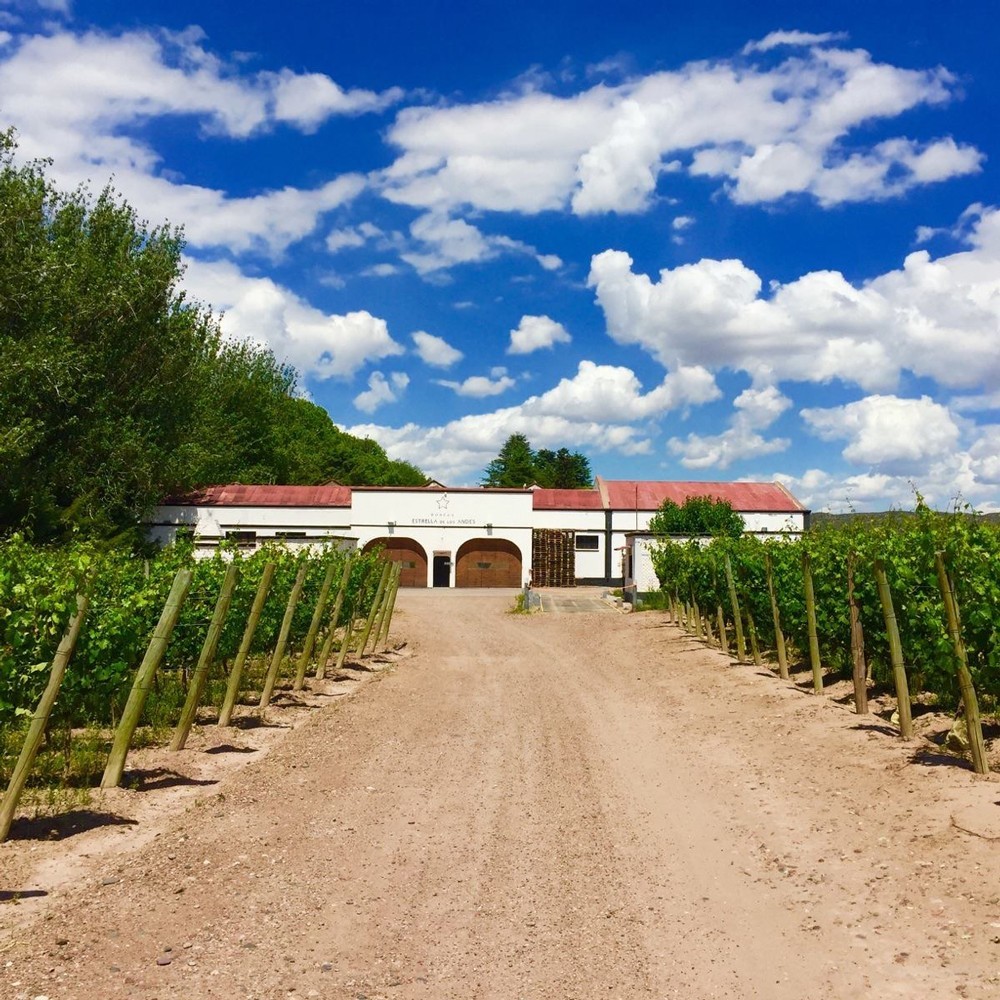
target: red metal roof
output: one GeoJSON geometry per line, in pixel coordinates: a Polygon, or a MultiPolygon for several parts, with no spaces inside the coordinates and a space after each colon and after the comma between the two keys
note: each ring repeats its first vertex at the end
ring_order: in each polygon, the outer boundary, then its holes
{"type": "Polygon", "coordinates": [[[580,489],[558,489],[536,488],[533,493],[533,510],[601,510],[603,505],[600,493],[596,490],[580,489]]]}
{"type": "Polygon", "coordinates": [[[351,488],[337,484],[314,486],[256,485],[230,484],[210,486],[178,498],[168,499],[167,504],[210,506],[306,507],[340,507],[349,508],[351,504],[351,488]]]}
{"type": "Polygon", "coordinates": [[[655,510],[668,498],[680,505],[693,496],[705,496],[728,501],[737,512],[773,512],[777,513],[804,512],[805,508],[779,483],[733,482],[607,481],[597,476],[597,484],[609,508],[620,510],[655,510]]]}
{"type": "MultiPolygon", "coordinates": [[[[534,510],[656,510],[667,497],[680,504],[692,496],[706,496],[729,501],[735,510],[745,512],[803,513],[805,509],[780,483],[726,482],[669,482],[618,480],[604,480],[598,476],[595,490],[534,488],[531,492],[534,510]]],[[[167,500],[166,504],[215,506],[301,507],[351,507],[352,487],[335,484],[309,486],[229,484],[212,486],[167,500]]],[[[490,490],[476,488],[455,488],[451,492],[522,493],[527,490],[490,490]]],[[[406,492],[422,492],[428,488],[361,487],[356,489],[406,492]]],[[[432,492],[445,491],[435,487],[432,492]]]]}

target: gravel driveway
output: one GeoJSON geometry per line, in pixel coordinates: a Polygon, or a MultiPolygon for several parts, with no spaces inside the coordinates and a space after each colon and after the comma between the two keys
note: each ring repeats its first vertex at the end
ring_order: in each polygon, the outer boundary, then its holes
{"type": "MultiPolygon", "coordinates": [[[[648,998],[801,1000],[805,998],[1000,997],[1000,845],[992,841],[1000,787],[961,768],[913,764],[913,751],[828,699],[819,699],[696,644],[654,612],[511,615],[511,593],[401,592],[392,634],[407,643],[403,658],[351,696],[315,709],[272,747],[147,822],[83,834],[56,846],[76,854],[69,876],[28,914],[0,906],[0,996],[14,998],[427,998],[648,998]]],[[[32,844],[5,844],[0,860],[26,857],[32,844]]],[[[197,748],[176,758],[212,765],[197,748]]],[[[52,864],[53,848],[40,844],[38,857],[52,864]]]]}

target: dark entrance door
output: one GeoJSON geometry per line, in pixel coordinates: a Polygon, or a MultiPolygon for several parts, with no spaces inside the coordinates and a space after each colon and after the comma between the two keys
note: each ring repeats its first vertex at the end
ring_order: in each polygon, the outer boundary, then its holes
{"type": "Polygon", "coordinates": [[[450,587],[450,582],[451,561],[449,555],[434,555],[433,560],[433,587],[450,587]]]}

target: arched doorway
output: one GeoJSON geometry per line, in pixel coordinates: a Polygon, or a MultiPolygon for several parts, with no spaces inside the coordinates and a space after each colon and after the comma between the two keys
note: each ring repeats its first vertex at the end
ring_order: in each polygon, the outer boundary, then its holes
{"type": "Polygon", "coordinates": [[[368,552],[378,546],[383,546],[383,557],[401,564],[400,587],[427,587],[427,557],[424,549],[418,542],[411,538],[388,536],[374,539],[365,545],[363,551],[368,552]]]}
{"type": "Polygon", "coordinates": [[[456,559],[456,586],[462,588],[485,587],[520,587],[522,583],[522,567],[520,550],[512,542],[497,538],[480,538],[465,542],[459,548],[456,559]]]}

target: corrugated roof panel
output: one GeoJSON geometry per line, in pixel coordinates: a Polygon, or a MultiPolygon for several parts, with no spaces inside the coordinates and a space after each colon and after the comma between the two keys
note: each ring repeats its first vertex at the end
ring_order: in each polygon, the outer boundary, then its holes
{"type": "Polygon", "coordinates": [[[213,506],[306,507],[351,507],[351,488],[339,485],[301,486],[228,484],[212,486],[166,502],[175,504],[213,506]]]}
{"type": "Polygon", "coordinates": [[[680,505],[693,496],[707,496],[729,502],[735,510],[747,512],[804,512],[805,508],[779,483],[736,482],[606,481],[601,482],[611,508],[619,510],[656,510],[667,498],[680,505]]]}
{"type": "Polygon", "coordinates": [[[603,506],[600,494],[597,490],[577,489],[558,489],[536,488],[533,493],[533,510],[601,510],[603,506]]]}

